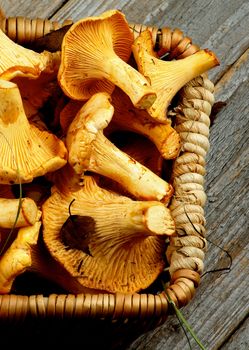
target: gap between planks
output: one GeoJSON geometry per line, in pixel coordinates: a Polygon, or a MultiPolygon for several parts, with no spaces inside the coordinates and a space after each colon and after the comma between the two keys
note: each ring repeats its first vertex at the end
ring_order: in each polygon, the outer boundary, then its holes
{"type": "Polygon", "coordinates": [[[249,312],[238,324],[236,328],[234,328],[233,332],[230,333],[226,339],[225,338],[222,344],[221,344],[217,350],[223,350],[225,346],[226,347],[229,346],[229,342],[230,344],[233,340],[233,338],[239,336],[239,334],[241,330],[243,327],[244,325],[246,328],[246,324],[249,320],[249,312]]]}
{"type": "Polygon", "coordinates": [[[215,96],[217,100],[227,101],[233,94],[240,85],[242,83],[248,79],[249,75],[249,46],[234,63],[229,67],[223,73],[215,85],[215,96]]]}
{"type": "Polygon", "coordinates": [[[57,13],[58,12],[67,4],[69,0],[64,0],[57,9],[53,10],[55,11],[51,13],[48,17],[49,20],[51,20],[57,13]]]}

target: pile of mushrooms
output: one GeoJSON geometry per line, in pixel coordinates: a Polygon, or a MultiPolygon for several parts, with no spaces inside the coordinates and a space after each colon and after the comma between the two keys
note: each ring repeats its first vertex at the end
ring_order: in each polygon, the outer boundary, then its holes
{"type": "Polygon", "coordinates": [[[16,44],[0,31],[0,193],[0,294],[15,292],[15,279],[25,271],[32,271],[54,282],[70,293],[87,292],[132,293],[142,291],[151,285],[167,266],[166,251],[168,237],[175,235],[175,224],[169,208],[174,191],[173,185],[168,181],[170,172],[170,161],[177,158],[181,150],[181,140],[168,113],[176,93],[189,81],[218,64],[216,56],[207,50],[201,50],[189,57],[170,62],[161,60],[153,49],[152,36],[146,29],[135,41],[124,14],[117,10],[110,10],[98,16],[81,19],[73,25],[64,36],[61,51],[54,53],[46,51],[38,53],[16,44]],[[53,109],[49,111],[44,107],[53,105],[53,109]],[[130,59],[133,54],[136,65],[130,59]]]}

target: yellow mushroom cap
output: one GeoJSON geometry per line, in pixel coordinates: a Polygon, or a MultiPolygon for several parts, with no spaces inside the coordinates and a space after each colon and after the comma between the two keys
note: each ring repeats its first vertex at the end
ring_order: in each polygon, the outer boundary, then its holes
{"type": "Polygon", "coordinates": [[[31,226],[24,227],[19,229],[17,236],[11,245],[6,251],[0,258],[0,294],[5,294],[10,292],[14,281],[17,276],[24,272],[27,268],[31,266],[32,262],[31,253],[32,246],[37,244],[39,232],[41,225],[41,221],[37,221],[31,226]]]}
{"type": "Polygon", "coordinates": [[[0,80],[0,147],[1,151],[0,166],[0,183],[4,184],[26,182],[31,182],[34,177],[42,176],[48,172],[58,169],[67,163],[67,150],[63,142],[54,135],[44,130],[40,130],[29,123],[25,114],[19,90],[16,84],[4,80],[0,80]]]}
{"type": "Polygon", "coordinates": [[[178,60],[170,61],[164,61],[155,57],[152,47],[153,47],[151,34],[149,30],[145,30],[138,36],[133,45],[132,49],[139,70],[150,82],[157,95],[157,97],[155,101],[147,110],[151,117],[160,122],[167,123],[167,110],[173,98],[180,89],[187,83],[199,75],[220,64],[219,61],[213,52],[206,49],[200,50],[192,55],[178,60]]]}
{"type": "Polygon", "coordinates": [[[13,42],[1,29],[0,32],[0,50],[1,54],[0,59],[0,79],[10,80],[18,76],[23,76],[33,78],[37,78],[41,72],[46,70],[50,71],[54,69],[54,58],[58,56],[58,53],[51,53],[47,51],[40,53],[33,51],[13,42]]]}
{"type": "Polygon", "coordinates": [[[57,82],[57,76],[60,60],[60,53],[51,53],[50,67],[47,67],[47,70],[41,71],[38,77],[34,77],[18,76],[10,80],[18,86],[23,102],[25,112],[28,118],[36,113],[43,106],[50,96],[55,94],[60,88],[57,82]]]}
{"type": "Polygon", "coordinates": [[[70,193],[54,191],[52,195],[42,206],[43,218],[43,235],[44,241],[53,258],[60,262],[64,267],[82,286],[112,292],[134,292],[145,288],[153,282],[164,267],[165,235],[174,233],[175,227],[169,211],[162,203],[149,201],[138,202],[102,189],[98,186],[92,177],[85,176],[84,185],[79,191],[70,193]],[[76,232],[77,221],[76,214],[81,222],[80,228],[76,232]],[[70,220],[69,211],[69,205],[72,220],[66,228],[65,224],[70,220]]]}
{"type": "Polygon", "coordinates": [[[97,17],[91,17],[85,18],[75,23],[68,31],[65,35],[62,44],[61,63],[58,74],[58,80],[61,87],[65,94],[72,99],[85,100],[89,98],[94,94],[98,92],[106,92],[111,93],[116,85],[123,89],[131,98],[134,104],[142,108],[147,108],[153,103],[156,96],[145,77],[127,63],[131,53],[131,48],[133,41],[133,36],[124,15],[119,10],[110,10],[97,17]]]}

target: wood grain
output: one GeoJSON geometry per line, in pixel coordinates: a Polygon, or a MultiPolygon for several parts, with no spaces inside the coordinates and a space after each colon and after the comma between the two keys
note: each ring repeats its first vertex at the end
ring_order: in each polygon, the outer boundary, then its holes
{"type": "Polygon", "coordinates": [[[13,16],[24,16],[32,18],[38,18],[36,17],[44,18],[48,18],[56,12],[61,6],[65,2],[62,0],[52,0],[54,1],[46,0],[17,0],[19,1],[13,0],[0,0],[0,8],[2,8],[5,13],[5,15],[9,17],[13,16]]]}
{"type": "MultiPolygon", "coordinates": [[[[211,147],[207,160],[206,188],[208,201],[205,209],[206,213],[209,244],[209,249],[205,259],[205,271],[229,266],[229,258],[216,244],[229,251],[233,259],[232,270],[227,273],[208,273],[203,277],[195,297],[188,306],[182,309],[184,315],[208,350],[244,350],[249,348],[249,326],[248,319],[249,309],[248,282],[249,266],[249,226],[248,194],[249,180],[248,176],[249,154],[249,109],[248,102],[249,80],[249,2],[245,0],[177,0],[145,0],[141,2],[136,0],[96,1],[85,0],[53,1],[7,1],[0,1],[0,5],[8,16],[21,15],[32,17],[48,17],[62,21],[66,18],[71,18],[75,21],[83,17],[97,15],[108,9],[117,8],[124,12],[129,22],[151,24],[160,27],[167,26],[180,28],[199,45],[214,50],[221,62],[220,66],[212,70],[209,75],[216,84],[216,100],[227,103],[218,114],[211,129],[210,138],[211,147]]],[[[189,350],[188,343],[176,317],[170,316],[162,326],[141,336],[125,349],[129,350],[189,350]]],[[[117,349],[121,350],[122,334],[120,330],[120,341],[116,339],[117,349]]],[[[199,348],[191,341],[194,350],[199,348]]]]}
{"type": "Polygon", "coordinates": [[[247,318],[234,333],[230,339],[226,342],[222,348],[222,350],[232,350],[236,349],[243,350],[248,350],[249,348],[248,330],[249,328],[249,317],[247,317],[247,318]]]}
{"type": "Polygon", "coordinates": [[[245,82],[249,77],[249,49],[247,49],[222,77],[215,86],[215,97],[216,101],[227,101],[232,95],[241,83],[245,82]]]}

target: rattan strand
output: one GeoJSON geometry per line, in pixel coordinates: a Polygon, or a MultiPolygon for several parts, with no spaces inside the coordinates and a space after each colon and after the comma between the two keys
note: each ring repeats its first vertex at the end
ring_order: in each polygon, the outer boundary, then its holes
{"type": "MultiPolygon", "coordinates": [[[[176,224],[176,231],[179,238],[172,238],[166,253],[170,266],[169,270],[172,277],[179,269],[188,269],[196,271],[201,274],[203,270],[204,251],[206,250],[205,233],[205,221],[203,207],[205,204],[204,176],[203,161],[209,148],[208,132],[210,124],[209,117],[212,105],[214,101],[213,95],[214,87],[212,83],[208,80],[206,74],[189,82],[181,91],[180,102],[176,110],[176,129],[179,133],[182,141],[182,151],[173,167],[172,177],[175,194],[170,206],[170,208],[176,224]],[[186,172],[182,172],[182,163],[186,172]],[[202,164],[198,163],[200,157],[202,164]],[[187,147],[186,144],[193,145],[187,147]]],[[[183,297],[179,288],[175,288],[174,285],[170,287],[179,300],[179,303],[183,302],[183,297]]]]}
{"type": "MultiPolygon", "coordinates": [[[[168,59],[179,58],[183,58],[196,52],[199,50],[199,46],[192,44],[191,38],[184,36],[183,32],[177,28],[173,30],[167,27],[161,29],[156,27],[149,26],[138,24],[129,24],[130,28],[134,35],[134,39],[144,30],[149,29],[152,34],[153,45],[159,48],[158,53],[160,57],[168,53],[168,59]]],[[[0,29],[9,37],[14,41],[20,44],[25,44],[33,42],[37,39],[53,31],[68,25],[72,24],[72,20],[66,20],[62,23],[55,21],[51,21],[38,18],[32,19],[18,16],[16,17],[0,18],[0,29]]]]}
{"type": "MultiPolygon", "coordinates": [[[[69,295],[62,295],[52,294],[47,297],[40,295],[26,296],[6,295],[0,296],[0,318],[17,321],[23,319],[27,316],[60,318],[95,317],[115,320],[128,318],[144,320],[155,318],[155,326],[165,321],[168,314],[168,296],[172,299],[178,307],[186,305],[193,297],[200,281],[200,274],[203,269],[204,252],[206,249],[204,207],[206,197],[203,186],[203,177],[205,173],[205,157],[209,147],[208,137],[210,121],[209,117],[214,100],[213,93],[213,84],[205,74],[188,83],[181,91],[179,104],[176,110],[176,128],[182,138],[182,152],[174,163],[172,179],[175,187],[175,194],[170,207],[173,216],[176,222],[177,236],[171,239],[167,252],[167,257],[170,264],[171,284],[166,291],[158,295],[144,294],[103,294],[93,295],[87,294],[69,295]]],[[[183,58],[198,51],[199,47],[193,44],[190,38],[184,36],[183,32],[178,29],[173,30],[167,27],[161,29],[135,24],[129,24],[135,39],[142,30],[148,29],[151,31],[154,44],[158,46],[160,55],[169,54],[168,58],[183,58]]],[[[0,28],[13,40],[19,43],[30,42],[48,33],[72,22],[65,20],[62,24],[47,20],[14,17],[0,19],[0,28]]]]}

